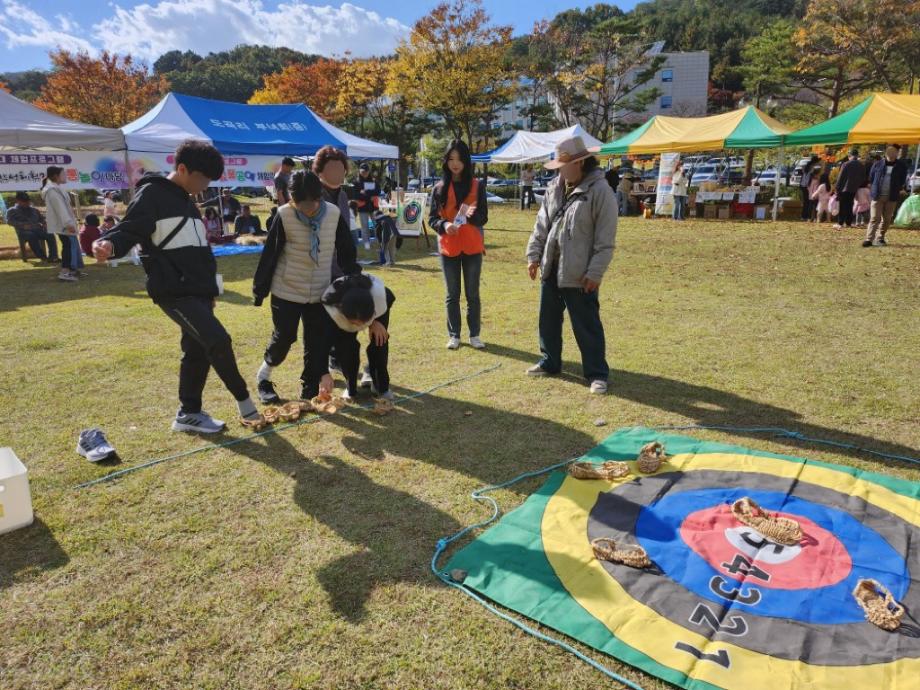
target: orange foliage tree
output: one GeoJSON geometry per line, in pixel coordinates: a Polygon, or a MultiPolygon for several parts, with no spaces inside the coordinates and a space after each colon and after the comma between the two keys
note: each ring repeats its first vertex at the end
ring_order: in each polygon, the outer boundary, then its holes
{"type": "Polygon", "coordinates": [[[150,74],[146,66],[135,64],[131,55],[120,56],[104,51],[99,58],[93,58],[88,53],[60,50],[49,53],[54,68],[36,101],[36,106],[68,118],[95,125],[115,128],[120,127],[145,113],[167,91],[168,85],[163,77],[150,74]]]}
{"type": "Polygon", "coordinates": [[[8,92],[9,94],[10,90],[7,84],[1,80],[0,81],[0,91],[8,92]]]}
{"type": "Polygon", "coordinates": [[[264,77],[264,87],[255,92],[248,102],[252,104],[304,103],[322,118],[333,121],[340,120],[337,106],[341,85],[340,81],[344,65],[344,61],[322,58],[308,65],[296,63],[289,64],[282,71],[264,77]]]}

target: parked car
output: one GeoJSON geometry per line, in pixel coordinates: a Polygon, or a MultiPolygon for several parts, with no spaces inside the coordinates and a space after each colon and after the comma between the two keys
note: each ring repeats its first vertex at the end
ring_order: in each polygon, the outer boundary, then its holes
{"type": "Polygon", "coordinates": [[[718,182],[720,178],[721,168],[714,164],[708,164],[708,163],[692,169],[692,174],[690,184],[696,186],[703,182],[710,181],[718,182]]]}
{"type": "Polygon", "coordinates": [[[490,192],[486,192],[486,200],[488,204],[502,204],[507,203],[507,200],[501,197],[490,192]]]}
{"type": "Polygon", "coordinates": [[[96,203],[100,204],[104,203],[105,194],[109,192],[113,192],[113,200],[116,202],[122,202],[121,190],[101,190],[101,194],[96,196],[96,203]]]}
{"type": "Polygon", "coordinates": [[[243,196],[252,198],[265,197],[271,197],[265,187],[235,187],[230,190],[231,194],[235,196],[243,196]]]}

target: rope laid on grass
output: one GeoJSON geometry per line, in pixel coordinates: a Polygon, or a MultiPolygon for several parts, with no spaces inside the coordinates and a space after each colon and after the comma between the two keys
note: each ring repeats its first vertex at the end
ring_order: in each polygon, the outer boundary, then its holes
{"type": "MultiPolygon", "coordinates": [[[[273,426],[261,431],[245,436],[220,443],[214,443],[185,451],[161,458],[155,459],[133,466],[112,472],[96,479],[76,485],[74,489],[82,489],[108,482],[139,470],[202,452],[228,447],[257,438],[321,420],[325,418],[321,416],[311,416],[286,424],[273,426]]],[[[397,403],[422,397],[440,389],[460,383],[494,371],[501,367],[501,363],[497,365],[439,384],[425,390],[398,398],[397,403]]],[[[372,405],[355,405],[355,410],[373,413],[376,408],[372,405]]]]}
{"type": "Polygon", "coordinates": [[[670,430],[678,431],[687,430],[710,430],[745,433],[769,433],[778,437],[789,438],[801,441],[854,450],[874,455],[880,457],[915,464],[920,464],[920,458],[886,453],[849,443],[807,436],[799,432],[773,427],[738,427],[718,425],[694,425],[679,426],[657,426],[652,429],[661,431],[670,430]]]}

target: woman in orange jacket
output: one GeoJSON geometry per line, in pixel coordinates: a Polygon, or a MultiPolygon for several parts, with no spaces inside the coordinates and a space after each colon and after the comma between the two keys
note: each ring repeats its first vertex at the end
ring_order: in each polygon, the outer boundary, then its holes
{"type": "Polygon", "coordinates": [[[443,179],[434,186],[429,207],[429,225],[437,232],[446,288],[447,323],[449,336],[447,347],[455,351],[460,345],[461,324],[460,301],[461,277],[465,290],[467,305],[467,321],[471,346],[477,349],[486,347],[480,337],[481,308],[479,292],[484,246],[484,227],[488,219],[485,183],[473,177],[473,168],[469,148],[462,140],[453,140],[448,147],[442,165],[443,179]]]}

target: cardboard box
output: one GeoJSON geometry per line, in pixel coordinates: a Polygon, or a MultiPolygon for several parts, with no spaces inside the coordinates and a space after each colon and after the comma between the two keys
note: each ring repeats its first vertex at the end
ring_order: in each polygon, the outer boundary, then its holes
{"type": "Polygon", "coordinates": [[[717,216],[717,206],[713,204],[705,204],[703,207],[703,215],[704,219],[715,219],[717,216]]]}
{"type": "Polygon", "coordinates": [[[718,207],[717,218],[721,220],[728,220],[731,214],[730,209],[727,205],[718,207]]]}

